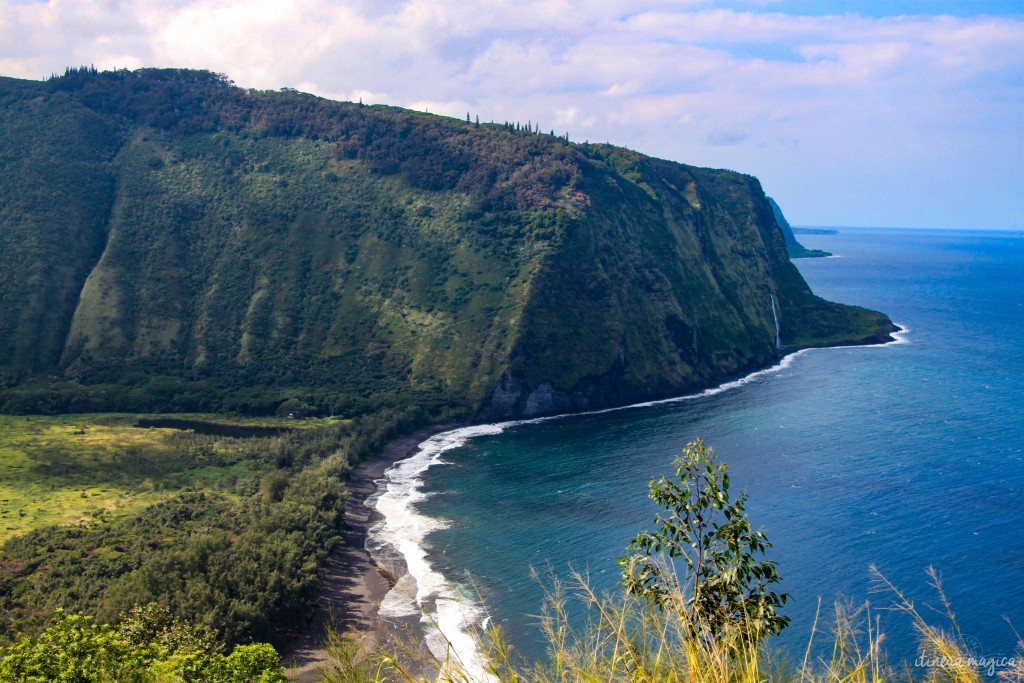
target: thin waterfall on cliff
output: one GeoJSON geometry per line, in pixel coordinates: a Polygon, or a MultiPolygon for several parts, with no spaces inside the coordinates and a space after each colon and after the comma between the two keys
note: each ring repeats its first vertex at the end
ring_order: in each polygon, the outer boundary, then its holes
{"type": "Polygon", "coordinates": [[[781,351],[780,328],[780,324],[774,299],[774,296],[770,293],[770,298],[775,328],[775,346],[777,352],[781,351]]]}

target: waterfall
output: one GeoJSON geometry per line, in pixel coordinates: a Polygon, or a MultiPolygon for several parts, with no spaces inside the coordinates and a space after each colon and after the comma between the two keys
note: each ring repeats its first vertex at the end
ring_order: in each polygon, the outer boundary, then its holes
{"type": "Polygon", "coordinates": [[[770,298],[775,328],[775,345],[777,353],[781,351],[780,324],[773,294],[769,293],[770,298]]]}

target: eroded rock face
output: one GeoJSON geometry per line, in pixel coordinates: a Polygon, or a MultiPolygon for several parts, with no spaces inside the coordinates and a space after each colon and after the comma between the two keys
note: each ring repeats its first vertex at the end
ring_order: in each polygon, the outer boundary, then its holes
{"type": "Polygon", "coordinates": [[[497,419],[506,418],[526,418],[567,411],[572,404],[568,396],[561,392],[557,392],[549,382],[531,389],[526,387],[506,372],[480,412],[480,417],[497,419]]]}

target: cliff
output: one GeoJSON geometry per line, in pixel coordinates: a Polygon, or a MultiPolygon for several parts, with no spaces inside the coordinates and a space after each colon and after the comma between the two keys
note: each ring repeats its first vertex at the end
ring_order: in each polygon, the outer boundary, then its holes
{"type": "Polygon", "coordinates": [[[813,295],[788,258],[782,232],[757,179],[733,172],[695,168],[604,145],[580,145],[518,125],[473,123],[388,107],[332,102],[293,91],[259,92],[237,88],[220,75],[186,70],[73,71],[44,83],[0,78],[0,409],[5,411],[182,410],[288,411],[354,413],[382,405],[417,404],[439,413],[492,418],[591,408],[691,391],[767,364],[787,350],[805,346],[882,341],[893,328],[883,314],[824,301],[813,295]]]}
{"type": "Polygon", "coordinates": [[[809,249],[800,244],[796,238],[793,230],[783,214],[780,206],[770,197],[766,197],[771,207],[776,221],[782,231],[787,250],[791,258],[827,257],[833,254],[822,250],[814,249],[809,249]]]}

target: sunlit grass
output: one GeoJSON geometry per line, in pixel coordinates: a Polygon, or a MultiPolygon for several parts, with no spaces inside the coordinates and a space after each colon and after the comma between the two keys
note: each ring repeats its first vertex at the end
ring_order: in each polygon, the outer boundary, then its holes
{"type": "MultiPolygon", "coordinates": [[[[152,415],[83,414],[56,416],[0,416],[0,542],[41,526],[77,524],[89,525],[132,514],[186,487],[209,487],[254,474],[265,467],[265,463],[251,458],[226,458],[235,461],[224,464],[207,464],[190,452],[188,438],[179,430],[134,427],[138,418],[152,415]]],[[[242,426],[307,428],[341,423],[339,419],[293,420],[273,417],[244,418],[204,415],[173,415],[174,419],[195,419],[242,426]]],[[[220,438],[208,448],[230,456],[233,450],[242,448],[235,439],[220,438]]]]}
{"type": "Polygon", "coordinates": [[[144,430],[131,427],[129,421],[113,420],[104,424],[98,416],[81,415],[56,417],[0,416],[0,541],[41,526],[59,524],[86,523],[111,515],[126,514],[158,501],[165,495],[160,486],[160,479],[142,475],[133,476],[113,471],[119,455],[130,451],[144,458],[159,458],[172,450],[165,440],[170,430],[144,430]]]}
{"type": "MultiPolygon", "coordinates": [[[[755,644],[739,635],[745,631],[740,624],[719,637],[709,637],[705,625],[689,623],[685,610],[659,609],[641,598],[621,592],[598,596],[585,576],[574,574],[569,582],[552,580],[538,625],[547,640],[547,656],[540,662],[525,664],[507,642],[499,625],[477,630],[477,648],[485,654],[484,672],[469,672],[451,655],[442,661],[410,643],[409,639],[390,634],[391,645],[383,648],[363,633],[330,634],[325,646],[331,659],[319,678],[324,683],[599,683],[884,683],[981,683],[987,679],[1008,683],[1024,683],[1024,641],[1018,647],[1018,657],[1000,661],[997,668],[986,670],[986,662],[976,660],[962,638],[950,609],[944,617],[950,624],[943,629],[922,616],[909,598],[876,572],[880,583],[888,590],[892,601],[884,606],[909,616],[918,635],[922,661],[943,663],[912,666],[910,662],[891,662],[886,655],[885,637],[872,606],[837,600],[831,614],[818,614],[803,660],[794,664],[777,658],[770,638],[755,644]],[[583,625],[568,615],[582,607],[590,617],[583,625]]],[[[928,570],[943,604],[949,609],[937,572],[928,570]]],[[[669,601],[681,606],[686,601],[681,593],[669,601]]]]}

